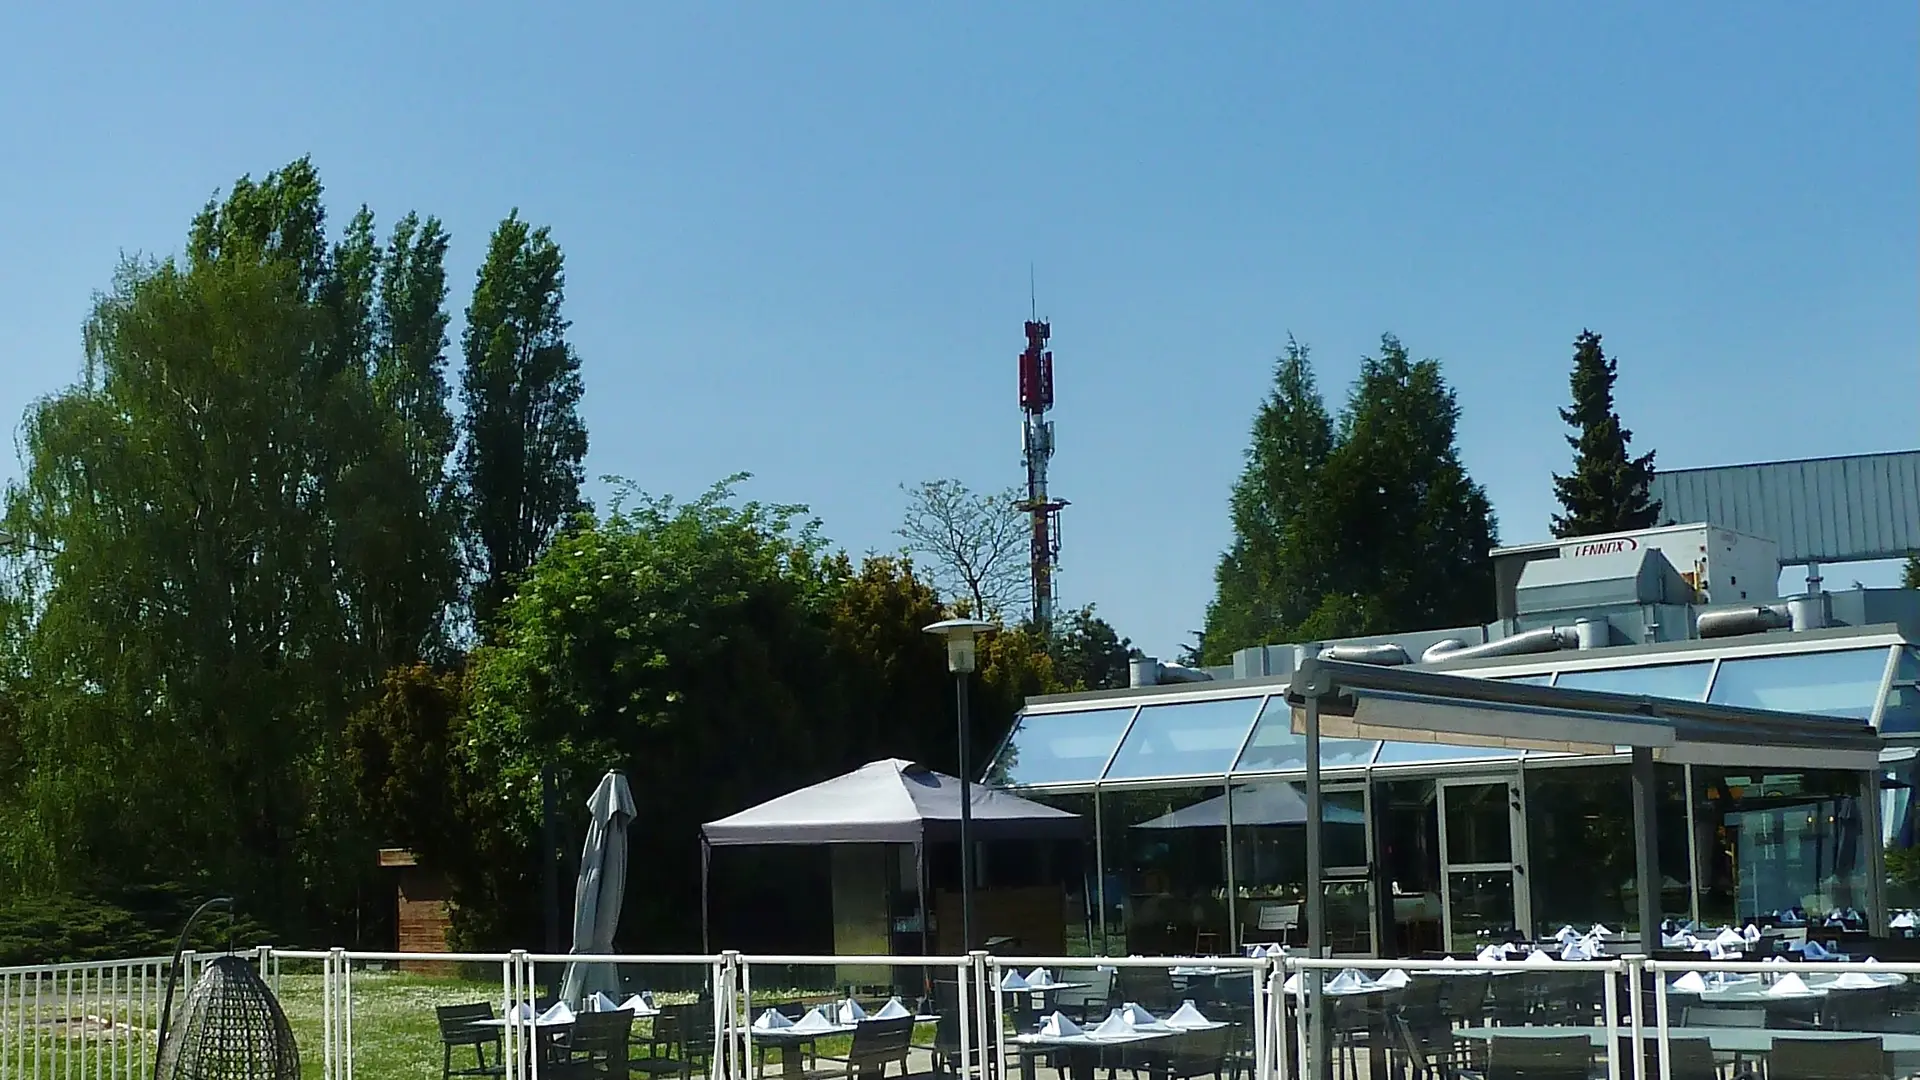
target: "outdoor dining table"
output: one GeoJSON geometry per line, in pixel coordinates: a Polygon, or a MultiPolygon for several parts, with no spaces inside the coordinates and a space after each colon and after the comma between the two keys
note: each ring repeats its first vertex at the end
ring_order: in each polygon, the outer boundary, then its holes
{"type": "MultiPolygon", "coordinates": [[[[769,1028],[749,1024],[748,1042],[760,1041],[782,1048],[782,1076],[791,1080],[801,1080],[806,1076],[802,1054],[787,1052],[788,1048],[795,1047],[802,1043],[836,1035],[850,1035],[856,1031],[859,1023],[879,1018],[869,1016],[863,1020],[850,1023],[835,1022],[829,1025],[813,1026],[802,1029],[794,1027],[769,1028]]],[[[915,1025],[937,1022],[939,1017],[932,1015],[917,1015],[913,1017],[915,1025]]]]}
{"type": "MultiPolygon", "coordinates": [[[[1096,1037],[1086,1033],[1059,1036],[1030,1033],[1018,1035],[1013,1041],[1018,1045],[1063,1052],[1067,1058],[1069,1075],[1075,1080],[1092,1080],[1099,1065],[1100,1051],[1104,1049],[1136,1047],[1203,1031],[1217,1030],[1228,1026],[1225,1022],[1210,1021],[1206,1023],[1175,1027],[1163,1023],[1137,1028],[1125,1035],[1096,1037]]],[[[1035,1060],[1033,1055],[1022,1054],[1020,1064],[1022,1080],[1035,1080],[1035,1060]]],[[[1164,1059],[1151,1067],[1155,1080],[1165,1080],[1167,1071],[1164,1059]]]]}

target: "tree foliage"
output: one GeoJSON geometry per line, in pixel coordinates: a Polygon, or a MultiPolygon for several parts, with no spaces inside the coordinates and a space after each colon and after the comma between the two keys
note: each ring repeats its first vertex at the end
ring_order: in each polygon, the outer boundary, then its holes
{"type": "Polygon", "coordinates": [[[142,882],[214,882],[294,925],[340,913],[367,872],[353,854],[359,828],[329,774],[347,716],[390,664],[416,658],[435,643],[454,585],[450,521],[425,513],[436,501],[427,449],[409,466],[409,433],[443,424],[426,400],[404,411],[378,385],[430,373],[445,319],[433,288],[443,244],[434,225],[424,248],[411,242],[382,289],[371,214],[363,209],[329,248],[318,174],[304,158],[258,181],[243,179],[194,219],[184,258],[127,263],[95,305],[85,329],[86,363],[76,384],[33,405],[23,424],[24,477],[7,490],[5,527],[51,550],[27,576],[14,683],[16,756],[29,764],[0,795],[10,816],[0,873],[21,888],[97,889],[142,882]]]}
{"type": "Polygon", "coordinates": [[[1555,494],[1565,511],[1552,518],[1551,529],[1556,538],[1567,538],[1646,528],[1658,523],[1661,505],[1650,497],[1649,488],[1654,472],[1654,451],[1632,458],[1628,448],[1632,433],[1623,426],[1614,404],[1614,388],[1617,378],[1617,360],[1604,355],[1601,336],[1585,329],[1576,339],[1574,363],[1570,378],[1572,408],[1559,410],[1562,420],[1578,432],[1565,438],[1575,451],[1573,472],[1565,476],[1554,475],[1555,494]]]}
{"type": "MultiPolygon", "coordinates": [[[[698,824],[882,757],[898,755],[952,771],[956,758],[950,682],[939,643],[919,630],[944,615],[933,593],[904,561],[876,556],[858,565],[829,551],[803,508],[736,501],[729,481],[688,504],[626,490],[606,518],[567,533],[532,566],[499,617],[495,639],[473,655],[467,767],[480,789],[475,812],[501,822],[518,851],[530,852],[538,837],[541,767],[556,769],[567,807],[577,807],[607,768],[626,768],[646,827],[634,830],[632,862],[652,869],[650,886],[629,896],[623,940],[634,947],[686,947],[698,943],[698,824]]],[[[998,742],[1022,696],[1054,686],[1046,651],[1015,630],[987,637],[974,724],[976,756],[998,742]]],[[[511,906],[512,889],[499,888],[494,925],[467,927],[473,941],[510,940],[531,928],[532,911],[511,906]]],[[[505,872],[530,875],[534,857],[523,854],[505,872]]]]}
{"type": "Polygon", "coordinates": [[[1285,640],[1305,640],[1469,624],[1490,617],[1493,591],[1489,552],[1498,539],[1490,502],[1460,462],[1456,441],[1459,407],[1435,360],[1413,361],[1396,337],[1384,334],[1379,355],[1365,358],[1338,422],[1322,442],[1326,413],[1314,386],[1305,348],[1293,343],[1276,368],[1275,389],[1257,416],[1247,469],[1234,493],[1234,543],[1223,557],[1202,640],[1208,662],[1221,663],[1240,647],[1285,640]]]}
{"type": "Polygon", "coordinates": [[[1129,661],[1142,654],[1108,622],[1096,614],[1095,605],[1089,604],[1067,612],[1055,622],[1049,651],[1055,676],[1065,689],[1078,691],[1123,688],[1129,684],[1129,661]]]}
{"type": "Polygon", "coordinates": [[[465,542],[476,578],[472,596],[475,618],[484,628],[503,604],[517,582],[573,515],[587,508],[580,492],[588,437],[578,410],[583,390],[579,359],[565,335],[570,324],[563,318],[564,257],[545,226],[533,228],[514,211],[496,228],[477,278],[463,336],[464,367],[461,386],[464,434],[460,461],[470,512],[465,542]]]}
{"type": "Polygon", "coordinates": [[[1030,518],[1017,507],[1023,496],[1016,488],[992,494],[976,494],[956,479],[939,479],[906,488],[907,508],[899,535],[905,540],[907,553],[929,569],[933,584],[964,614],[985,620],[1020,619],[1033,602],[1029,560],[1031,545],[1030,518]]]}

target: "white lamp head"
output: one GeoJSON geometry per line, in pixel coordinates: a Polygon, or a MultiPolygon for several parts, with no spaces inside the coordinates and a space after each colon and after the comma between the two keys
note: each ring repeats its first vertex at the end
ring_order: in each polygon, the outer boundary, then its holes
{"type": "Polygon", "coordinates": [[[949,671],[958,674],[970,673],[976,669],[975,639],[978,634],[995,629],[994,624],[974,619],[956,618],[941,621],[924,627],[924,632],[944,637],[947,643],[949,671]]]}

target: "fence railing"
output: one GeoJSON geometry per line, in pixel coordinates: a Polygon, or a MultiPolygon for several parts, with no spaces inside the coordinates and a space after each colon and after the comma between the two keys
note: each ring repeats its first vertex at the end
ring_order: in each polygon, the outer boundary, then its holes
{"type": "MultiPolygon", "coordinates": [[[[984,952],[945,957],[719,954],[578,956],[533,953],[431,954],[260,949],[246,953],[292,1017],[302,1057],[323,1080],[392,1074],[401,1055],[415,1073],[440,1070],[442,1052],[433,1006],[485,1002],[494,1010],[498,1063],[508,1080],[538,1080],[563,1018],[538,1015],[570,964],[581,965],[583,989],[617,1002],[648,988],[646,1041],[684,1061],[687,1075],[742,1080],[763,1076],[777,1057],[780,1076],[795,1077],[834,1039],[851,1039],[861,1026],[835,1012],[851,997],[906,1017],[915,1063],[962,1080],[999,1080],[1043,1061],[1064,1076],[1090,1074],[1092,1061],[1162,1072],[1188,1047],[1205,1046],[1224,1076],[1261,1080],[1379,1076],[1497,1075],[1571,1054],[1609,1080],[1681,1080],[1767,1068],[1771,1078],[1795,1076],[1789,1061],[1808,1052],[1851,1076],[1920,1077],[1920,963],[1657,960],[1632,955],[1578,961],[1009,956],[984,952]],[[832,1018],[806,1041],[783,1031],[769,1011],[794,1019],[817,1006],[832,1018]],[[1146,1009],[1145,1027],[1130,1033],[1111,1026],[1136,1022],[1128,1004],[1146,1009]],[[391,968],[439,966],[427,977],[400,977],[391,968]],[[1171,1013],[1200,1020],[1169,1030],[1171,1013]]],[[[28,1080],[130,1080],[152,1076],[169,958],[149,957],[108,962],[0,968],[0,1077],[28,1080]]],[[[189,955],[175,1009],[213,957],[189,955]]]]}

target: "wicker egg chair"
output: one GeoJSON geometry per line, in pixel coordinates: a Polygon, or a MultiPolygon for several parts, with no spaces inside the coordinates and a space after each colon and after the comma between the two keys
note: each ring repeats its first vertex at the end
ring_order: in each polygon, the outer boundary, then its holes
{"type": "MultiPolygon", "coordinates": [[[[163,1013],[155,1075],[156,1080],[301,1080],[298,1052],[286,1015],[270,989],[246,959],[230,954],[212,959],[182,1005],[177,1024],[168,1024],[173,985],[188,932],[182,931],[182,950],[177,950],[163,1013]]],[[[214,904],[224,901],[209,901],[193,918],[214,904]]]]}

